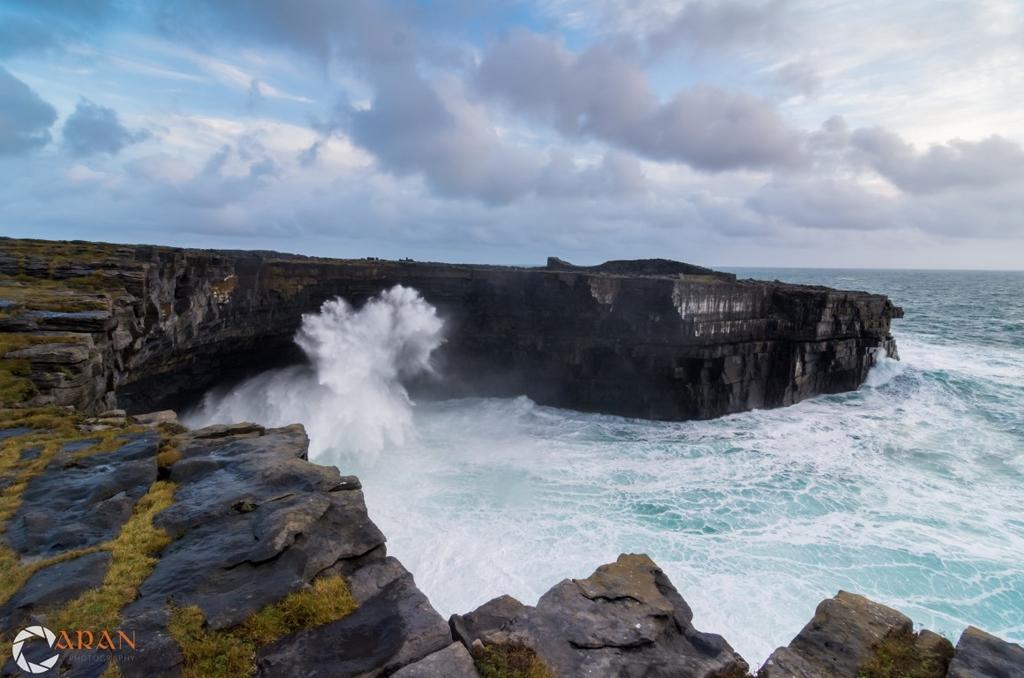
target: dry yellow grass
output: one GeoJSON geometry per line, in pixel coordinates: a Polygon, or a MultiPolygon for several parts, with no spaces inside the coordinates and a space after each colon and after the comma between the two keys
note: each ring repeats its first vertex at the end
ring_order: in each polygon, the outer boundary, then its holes
{"type": "Polygon", "coordinates": [[[235,678],[248,675],[252,672],[256,646],[229,632],[213,632],[205,628],[203,615],[198,607],[172,608],[168,630],[179,645],[184,659],[183,678],[235,678]]]}
{"type": "Polygon", "coordinates": [[[87,591],[53,616],[52,623],[58,628],[78,628],[111,629],[117,626],[122,608],[137,597],[139,587],[152,571],[158,561],[158,553],[172,541],[164,530],[153,526],[153,520],[156,515],[171,505],[176,485],[166,481],[156,481],[137,503],[132,516],[125,524],[117,537],[100,548],[111,551],[111,563],[103,583],[98,588],[87,591]]]}
{"type": "MultiPolygon", "coordinates": [[[[14,481],[0,492],[0,537],[6,530],[7,522],[14,516],[21,504],[23,492],[32,478],[42,472],[66,443],[82,440],[94,440],[98,441],[69,457],[70,462],[90,455],[114,451],[123,444],[122,435],[135,431],[139,427],[130,427],[95,433],[80,432],[76,427],[81,418],[74,412],[58,409],[37,409],[10,410],[11,417],[4,419],[4,427],[27,426],[37,429],[31,433],[10,439],[0,445],[0,477],[9,477],[14,481]],[[37,445],[42,448],[37,458],[25,460],[20,459],[23,450],[37,445]]],[[[26,563],[0,538],[0,605],[4,602],[26,582],[36,571],[53,564],[99,550],[112,549],[119,538],[105,544],[67,552],[55,557],[26,563]]],[[[135,515],[123,529],[127,530],[138,518],[139,512],[146,510],[158,486],[154,485],[136,506],[135,515]]]]}
{"type": "Polygon", "coordinates": [[[161,442],[159,451],[156,457],[158,468],[165,471],[175,464],[181,457],[181,453],[177,446],[178,440],[174,438],[170,439],[164,438],[161,442]]]}
{"type": "Polygon", "coordinates": [[[223,678],[249,675],[254,669],[254,657],[258,648],[296,631],[320,626],[344,617],[356,609],[356,604],[344,579],[340,576],[330,576],[316,580],[309,588],[293,593],[253,614],[239,628],[223,631],[211,631],[205,627],[202,612],[196,607],[178,608],[172,609],[169,630],[179,645],[185,658],[183,674],[187,678],[223,678]]]}

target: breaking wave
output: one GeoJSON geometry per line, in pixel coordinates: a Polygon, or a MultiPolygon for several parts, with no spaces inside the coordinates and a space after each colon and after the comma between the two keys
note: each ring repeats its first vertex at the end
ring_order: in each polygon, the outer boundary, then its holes
{"type": "Polygon", "coordinates": [[[310,432],[313,457],[361,477],[371,517],[389,537],[389,552],[401,559],[441,614],[464,613],[505,592],[529,604],[562,578],[585,576],[623,551],[647,552],[662,566],[693,609],[698,629],[722,634],[754,666],[776,647],[787,643],[813,615],[816,604],[841,588],[867,594],[954,640],[971,623],[1015,642],[1024,641],[1024,524],[1019,511],[1024,483],[1024,326],[1010,321],[1024,316],[1024,275],[880,272],[767,271],[756,276],[887,291],[908,310],[896,328],[902,363],[882,356],[861,390],[813,398],[789,408],[742,413],[709,421],[665,422],[635,420],[538,406],[527,398],[456,400],[410,404],[401,379],[430,370],[430,353],[441,343],[442,323],[414,290],[395,288],[357,310],[338,300],[304,320],[298,339],[312,365],[262,375],[225,394],[209,397],[187,421],[191,425],[248,419],[274,425],[303,421],[310,432]]]}
{"type": "Polygon", "coordinates": [[[884,386],[897,377],[904,373],[906,369],[906,363],[899,361],[888,356],[884,349],[880,349],[883,354],[878,356],[876,363],[869,372],[864,382],[865,386],[872,388],[878,388],[884,386]]]}
{"type": "Polygon", "coordinates": [[[323,303],[319,313],[305,314],[295,340],[309,359],[310,364],[269,371],[244,382],[226,392],[209,392],[198,407],[184,416],[185,423],[192,427],[240,421],[255,421],[272,427],[302,422],[310,436],[310,454],[316,461],[341,463],[353,455],[375,455],[388,446],[404,446],[413,434],[412,404],[401,381],[432,371],[431,354],[443,342],[443,322],[416,290],[398,285],[378,295],[357,310],[340,297],[323,303]]]}

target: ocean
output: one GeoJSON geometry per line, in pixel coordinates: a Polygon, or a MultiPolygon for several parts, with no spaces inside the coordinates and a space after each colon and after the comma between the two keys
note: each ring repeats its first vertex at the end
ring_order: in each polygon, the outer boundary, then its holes
{"type": "MultiPolygon", "coordinates": [[[[883,360],[858,392],[817,397],[788,408],[750,412],[702,422],[653,422],[542,407],[527,399],[473,399],[403,404],[400,386],[366,388],[380,373],[315,360],[319,384],[333,389],[331,399],[310,397],[311,368],[290,368],[261,376],[229,393],[213,393],[185,419],[191,426],[246,417],[272,424],[301,419],[311,429],[313,459],[361,477],[370,515],[388,537],[388,550],[405,564],[442,615],[468,611],[505,592],[529,604],[564,577],[584,577],[622,552],[647,552],[666,572],[692,608],[697,629],[722,634],[754,667],[791,639],[811,617],[818,602],[844,588],[903,611],[918,623],[955,641],[965,626],[973,624],[1012,641],[1024,642],[1024,272],[873,271],[867,270],[731,269],[740,276],[886,293],[907,315],[893,324],[901,361],[883,360]],[[400,408],[401,432],[359,431],[355,419],[342,413],[354,402],[400,408]]],[[[348,308],[333,331],[348,336],[360,313],[348,308]]],[[[429,347],[432,327],[424,315],[416,336],[429,347]]],[[[367,343],[387,329],[356,333],[367,343]]],[[[385,380],[401,377],[402,369],[383,370],[385,380]]]]}

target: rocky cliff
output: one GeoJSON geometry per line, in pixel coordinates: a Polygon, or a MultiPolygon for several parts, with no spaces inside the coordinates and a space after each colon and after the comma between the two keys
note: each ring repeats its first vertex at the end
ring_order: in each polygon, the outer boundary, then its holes
{"type": "MultiPolygon", "coordinates": [[[[307,461],[308,440],[301,425],[272,429],[246,423],[187,431],[170,411],[131,415],[109,408],[121,399],[137,407],[197,389],[285,352],[302,313],[339,294],[357,302],[396,282],[415,286],[443,312],[450,327],[444,367],[448,392],[525,392],[543,402],[662,417],[710,416],[755,406],[782,405],[816,393],[857,387],[881,348],[896,352],[887,329],[899,311],[880,295],[747,281],[671,261],[619,262],[583,269],[554,259],[543,270],[369,261],[330,261],[277,255],[5,240],[0,251],[0,645],[11,650],[0,674],[47,673],[76,676],[351,676],[533,678],[589,676],[741,678],[752,669],[720,635],[698,629],[689,606],[661,569],[645,555],[625,554],[586,578],[560,581],[532,607],[505,595],[448,621],[439,616],[403,565],[386,553],[385,538],[367,513],[358,479],[307,461]]],[[[1024,648],[969,627],[956,644],[914,626],[904,614],[844,591],[820,605],[810,623],[756,672],[761,678],[836,676],[842,678],[1013,678],[1024,676],[1024,648]]]]}
{"type": "Polygon", "coordinates": [[[553,257],[543,269],[373,260],[331,260],[257,252],[202,251],[167,248],[2,239],[0,243],[0,333],[9,332],[4,354],[30,379],[33,404],[71,404],[94,412],[119,405],[136,412],[178,405],[221,378],[296,357],[291,339],[304,312],[317,311],[324,300],[339,295],[356,304],[397,283],[417,288],[445,319],[447,340],[437,356],[442,379],[416,386],[443,395],[527,395],[542,404],[658,419],[708,418],[749,409],[788,405],[814,395],[858,388],[882,350],[896,356],[889,321],[902,313],[885,296],[773,282],[746,281],[695,266],[663,260],[609,262],[597,267],[577,267],[553,257]]]}
{"type": "MultiPolygon", "coordinates": [[[[570,678],[583,677],[746,678],[751,669],[722,636],[697,629],[692,611],[661,569],[645,555],[625,554],[586,578],[562,580],[531,607],[505,595],[446,621],[436,612],[403,565],[386,553],[385,539],[367,514],[358,479],[306,461],[307,438],[300,425],[270,430],[250,423],[184,431],[170,411],[130,417],[117,410],[89,418],[71,409],[0,409],[0,644],[8,654],[0,675],[24,675],[25,668],[69,676],[392,676],[399,678],[570,678]],[[38,640],[11,645],[21,629],[39,628],[38,640]]],[[[787,647],[779,648],[756,673],[761,678],[1017,678],[1024,675],[1024,648],[969,627],[956,645],[927,630],[916,632],[907,616],[859,596],[842,592],[819,605],[814,617],[787,647]]]]}

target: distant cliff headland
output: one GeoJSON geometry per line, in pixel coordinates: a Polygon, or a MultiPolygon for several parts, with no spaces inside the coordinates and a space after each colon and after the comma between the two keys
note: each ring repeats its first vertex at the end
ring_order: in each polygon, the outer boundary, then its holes
{"type": "MultiPolygon", "coordinates": [[[[303,315],[337,294],[357,304],[396,283],[415,287],[444,315],[449,332],[440,356],[439,378],[416,386],[430,395],[527,394],[544,404],[663,419],[706,418],[753,408],[789,405],[810,396],[858,388],[882,351],[896,355],[889,322],[902,313],[883,295],[747,280],[663,259],[577,267],[555,259],[538,268],[307,258],[264,252],[232,252],[0,239],[0,639],[6,653],[19,630],[35,623],[50,629],[122,630],[133,634],[131,647],[62,649],[57,660],[64,674],[78,676],[352,676],[530,678],[561,676],[645,676],[731,678],[749,675],[753,668],[719,635],[697,630],[690,608],[665,574],[645,555],[624,555],[585,578],[560,581],[532,607],[505,595],[465,614],[442,619],[399,561],[387,555],[384,536],[368,516],[359,479],[307,461],[308,438],[300,425],[272,429],[247,422],[188,431],[165,406],[183,403],[217,381],[270,363],[298,359],[290,343],[303,315]]],[[[849,592],[821,602],[813,618],[788,646],[780,648],[755,673],[766,678],[1010,677],[1024,675],[1024,649],[970,627],[954,646],[898,612],[849,592]]],[[[43,666],[55,653],[43,640],[9,656],[2,675],[18,675],[21,660],[43,666]]]]}
{"type": "Polygon", "coordinates": [[[0,273],[7,281],[0,332],[75,334],[77,341],[23,347],[17,358],[28,363],[34,404],[72,405],[92,412],[120,405],[134,412],[178,405],[232,373],[299,357],[292,340],[303,313],[317,311],[325,300],[340,295],[356,305],[396,283],[416,288],[446,321],[446,341],[436,357],[442,378],[417,386],[443,396],[525,394],[541,404],[655,419],[704,419],[745,410],[788,405],[814,395],[858,388],[882,351],[897,356],[889,322],[902,311],[881,295],[771,282],[735,280],[735,276],[668,260],[620,261],[580,268],[552,257],[546,267],[528,268],[375,260],[331,260],[261,252],[183,250],[163,247],[0,240],[0,273]]]}

